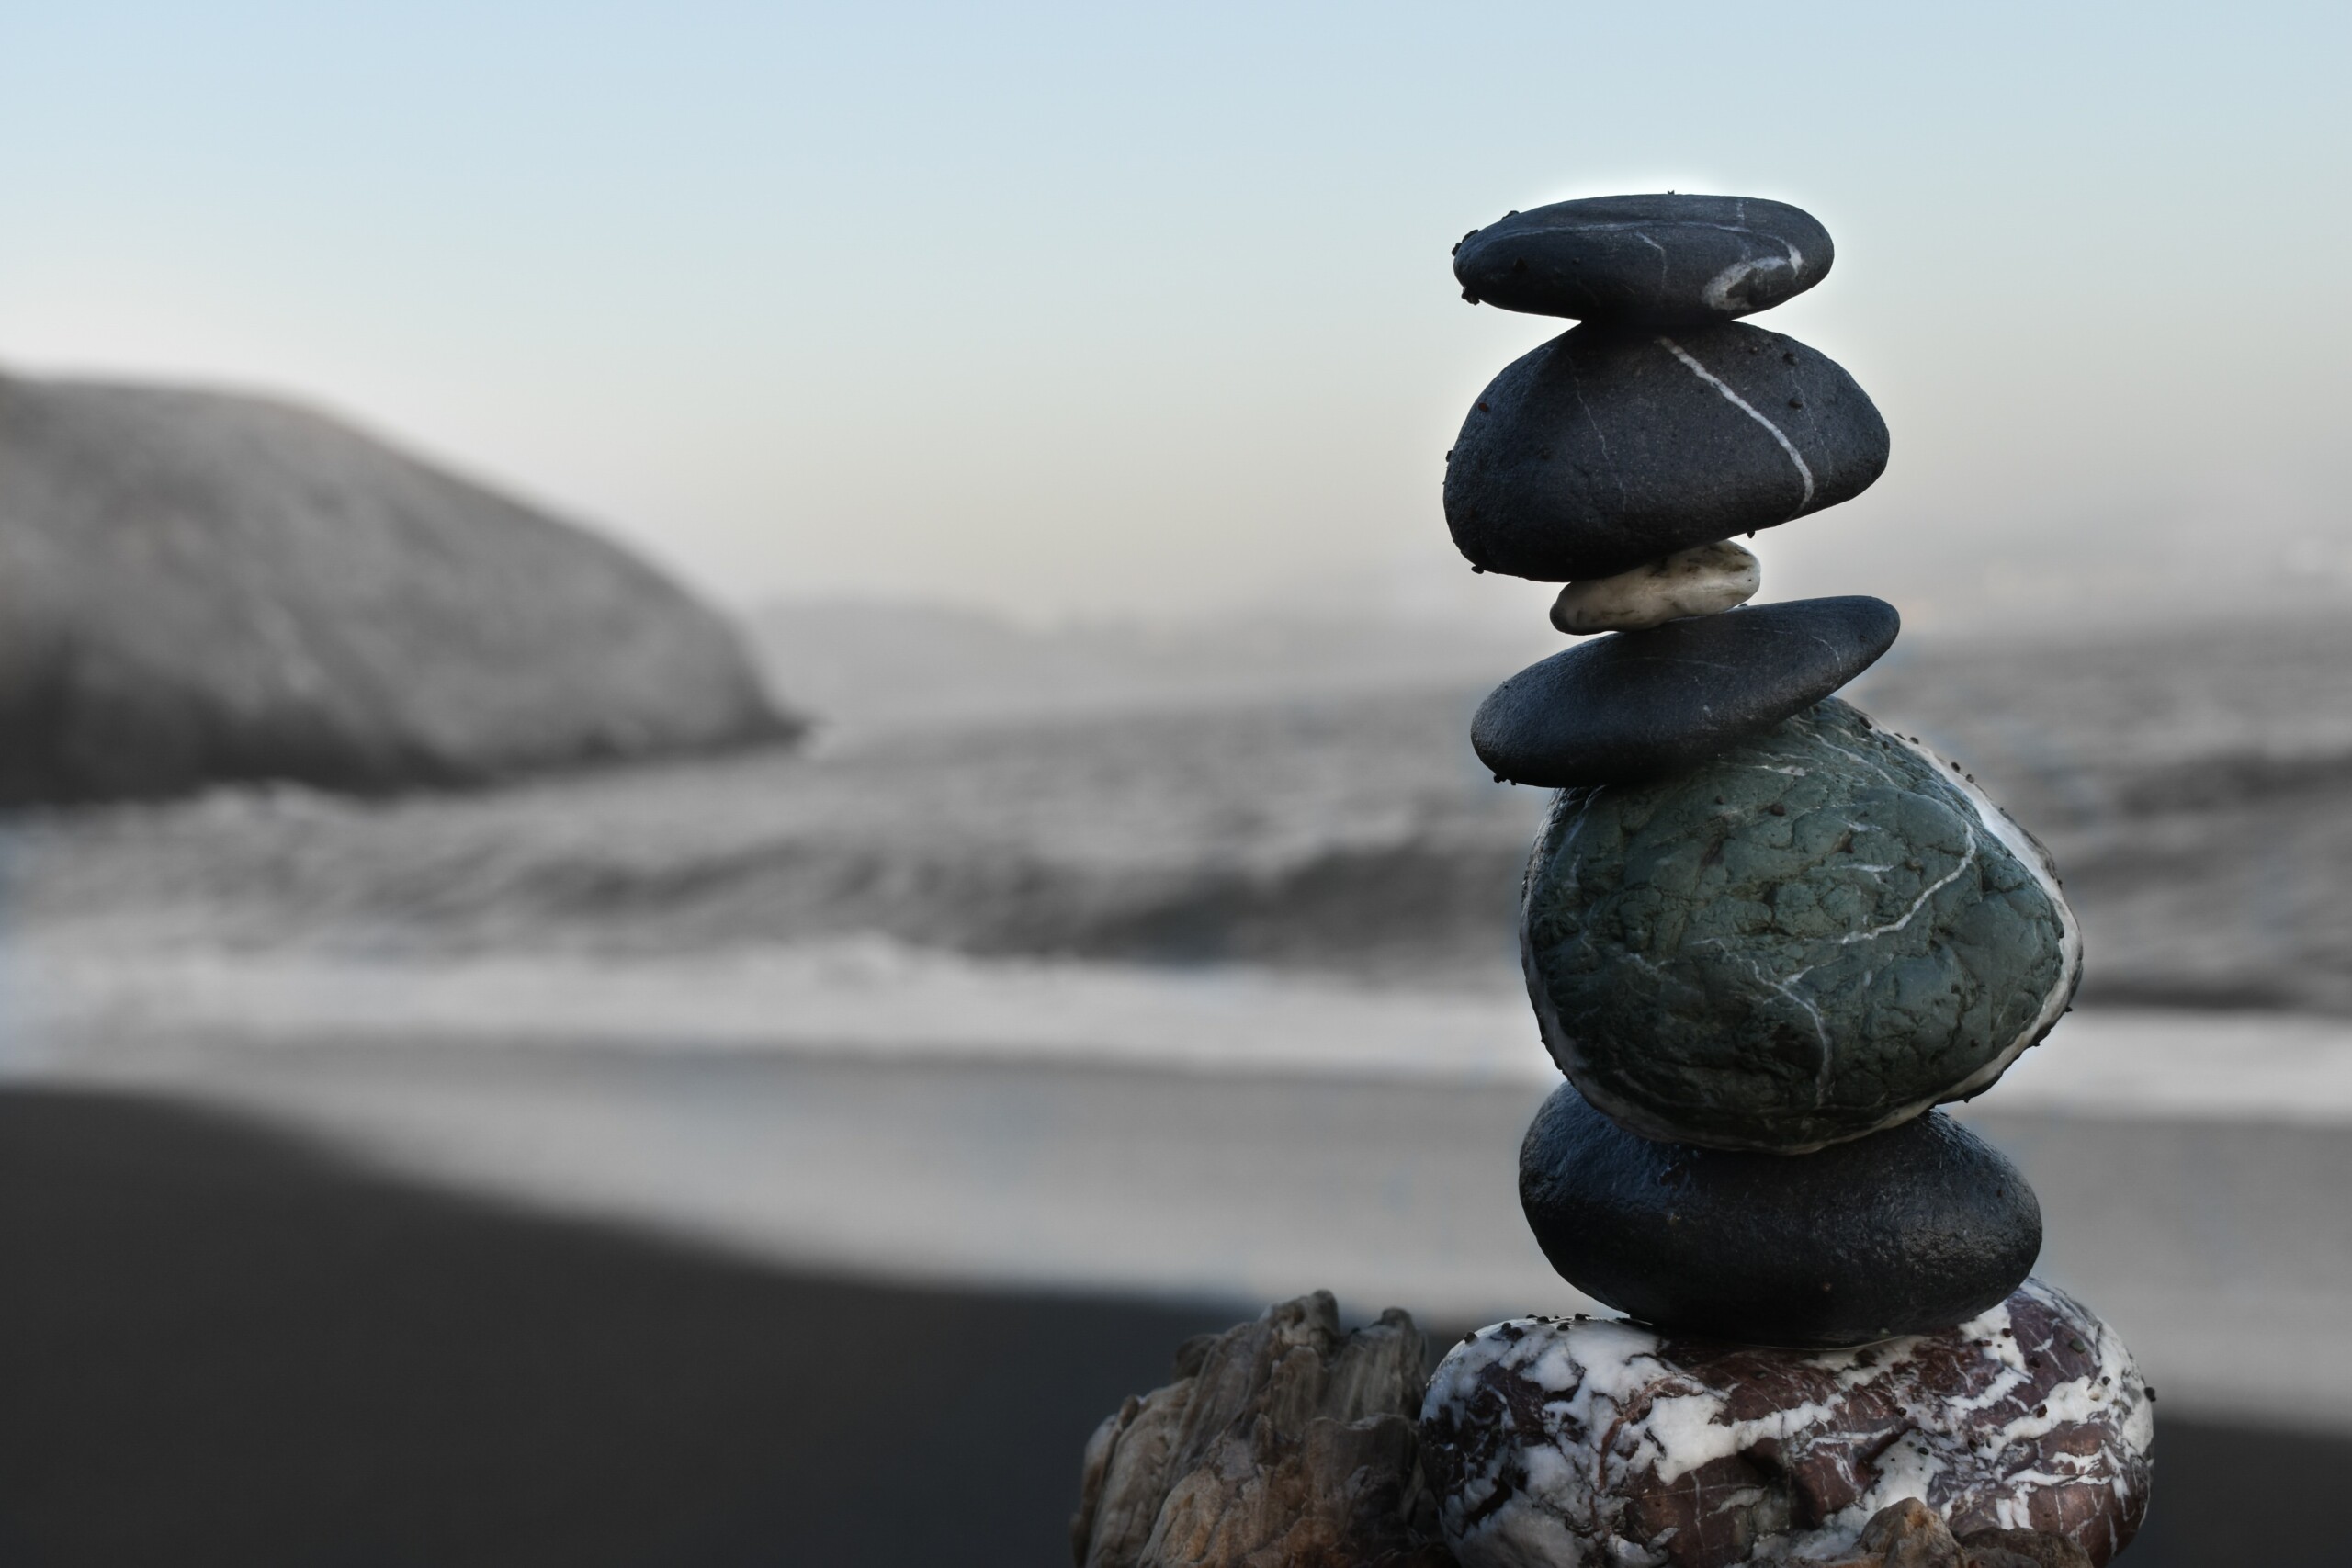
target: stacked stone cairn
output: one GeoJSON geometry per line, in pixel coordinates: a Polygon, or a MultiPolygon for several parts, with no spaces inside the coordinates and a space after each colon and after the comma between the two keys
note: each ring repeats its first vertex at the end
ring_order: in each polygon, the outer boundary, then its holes
{"type": "Polygon", "coordinates": [[[1538,1112],[1520,1154],[1522,1206],[1546,1257],[1575,1288],[1627,1315],[1520,1318],[1469,1335],[1434,1374],[1419,1425],[1446,1541],[1465,1568],[1914,1560],[1882,1545],[1901,1518],[1923,1519],[1976,1561],[2106,1562],[2128,1544],[2147,1506],[2154,1396],[2115,1335],[2075,1300],[2028,1275],[2041,1245],[2038,1201],[2013,1164],[1934,1107],[1985,1090],[2065,1012],[2080,976],[2081,938],[2046,852],[1955,765],[1834,696],[1894,643],[1898,613],[1875,597],[1833,597],[1744,606],[1760,585],[1757,558],[1736,541],[1860,494],[1888,461],[1888,430],[1851,377],[1813,348],[1740,321],[1817,284],[1832,263],[1830,236],[1808,213],[1770,200],[1672,194],[1572,201],[1509,215],[1458,245],[1454,271],[1472,301],[1580,322],[1509,366],[1478,397],[1449,457],[1443,503],[1453,539],[1476,570],[1565,583],[1552,615],[1561,632],[1591,637],[1505,681],[1475,716],[1472,745],[1499,778],[1557,790],[1524,878],[1521,959],[1544,1040],[1566,1079],[1538,1112]]]}

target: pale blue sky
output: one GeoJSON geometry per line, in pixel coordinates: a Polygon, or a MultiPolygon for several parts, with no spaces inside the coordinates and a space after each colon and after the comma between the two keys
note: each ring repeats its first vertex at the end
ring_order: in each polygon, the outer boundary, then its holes
{"type": "Polygon", "coordinates": [[[1436,504],[1442,454],[1483,380],[1553,328],[1458,301],[1446,265],[1452,241],[1509,208],[1629,188],[1736,191],[1799,201],[1832,229],[1839,260],[1821,289],[1763,319],[1842,360],[1893,425],[1894,464],[1862,501],[1764,537],[1768,592],[1880,589],[1952,607],[2092,571],[2097,550],[2127,552],[2167,581],[2252,569],[2352,579],[2344,493],[2351,340],[2340,300],[2352,213],[2352,7],[2267,6],[805,6],[695,4],[0,4],[0,367],[193,378],[298,394],[617,531],[729,599],[835,591],[953,598],[1042,615],[1510,592],[1464,582],[1436,504]]]}

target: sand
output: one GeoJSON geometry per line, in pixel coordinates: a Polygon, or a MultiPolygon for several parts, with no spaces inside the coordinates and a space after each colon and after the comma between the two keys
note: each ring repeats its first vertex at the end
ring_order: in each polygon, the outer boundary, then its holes
{"type": "MultiPolygon", "coordinates": [[[[520,1043],[454,1033],[302,1040],[144,1030],[120,1040],[81,1040],[51,1079],[163,1091],[303,1128],[389,1171],[560,1213],[620,1220],[793,1269],[943,1286],[1265,1301],[1327,1287],[1357,1311],[1403,1304],[1426,1319],[1477,1323],[1523,1312],[1590,1309],[1546,1267],[1519,1216],[1515,1180],[1517,1142],[1549,1084],[1542,1076],[1385,1077],[980,1055],[821,1049],[520,1043]]],[[[2041,1273],[2079,1294],[2120,1328],[2174,1405],[2220,1418],[2352,1431],[2352,1348],[2340,1329],[2352,1276],[2352,1126],[2153,1108],[2127,1117],[2086,1117],[2058,1100],[1997,1092],[1964,1114],[2027,1169],[2046,1213],[2041,1273]]]]}
{"type": "Polygon", "coordinates": [[[1226,1320],[1223,1310],[872,1287],[793,1276],[596,1225],[531,1217],[374,1177],[233,1118],[138,1098],[17,1090],[0,1098],[0,1255],[8,1258],[0,1363],[0,1562],[17,1565],[498,1565],[1049,1562],[1057,1560],[1084,1436],[1132,1385],[1157,1378],[1179,1338],[1226,1320]]]}
{"type": "MultiPolygon", "coordinates": [[[[1080,1443],[1123,1393],[1159,1382],[1174,1343],[1231,1316],[1229,1306],[1107,1296],[894,1288],[790,1271],[601,1223],[556,1217],[394,1179],[241,1116],[138,1094],[20,1087],[0,1094],[0,1256],[9,1260],[0,1331],[0,1562],[50,1568],[267,1568],[278,1564],[698,1568],[759,1564],[1030,1565],[1060,1562],[1080,1443]]],[[[2132,1568],[2241,1561],[2249,1500],[2271,1533],[2258,1560],[2286,1568],[2341,1562],[2331,1496],[2352,1442],[2202,1422],[2167,1410],[2160,1437],[2158,1504],[2132,1568]]]]}

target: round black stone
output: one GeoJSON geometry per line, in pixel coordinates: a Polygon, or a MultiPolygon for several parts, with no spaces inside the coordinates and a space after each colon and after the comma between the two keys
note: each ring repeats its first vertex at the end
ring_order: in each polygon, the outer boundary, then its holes
{"type": "Polygon", "coordinates": [[[1443,505],[1455,545],[1475,567],[1542,581],[1611,576],[1677,550],[1780,525],[1861,493],[1883,471],[1889,453],[1888,429],[1867,396],[1834,361],[1784,335],[1736,322],[1665,333],[1584,325],[1551,340],[1506,367],[1482,393],[1464,422],[1448,462],[1443,505]]]}
{"type": "Polygon", "coordinates": [[[1562,202],[1511,215],[1466,237],[1454,254],[1454,273],[1468,298],[1517,312],[1651,325],[1692,325],[1724,321],[1770,308],[1813,286],[1828,273],[1834,255],[1829,234],[1810,214],[1787,204],[1748,197],[1668,194],[1610,197],[1562,202]]]}
{"type": "Polygon", "coordinates": [[[1548,1260],[1576,1288],[1628,1314],[1676,1331],[1747,1343],[1798,1347],[1852,1345],[1960,1324],[1999,1303],[2027,1277],[2041,1246],[2039,1202],[2015,1165],[1950,1118],[1934,1111],[1884,1132],[1801,1156],[1710,1149],[1651,1141],[1620,1128],[1564,1083],[1540,1109],[1521,1145],[1520,1184],[1524,1213],[1548,1260]]]}
{"type": "Polygon", "coordinates": [[[1901,621],[1894,605],[1866,595],[1782,602],[1679,620],[1643,631],[1611,634],[1579,644],[1514,674],[1487,695],[1472,722],[1473,749],[1494,773],[1515,783],[1553,788],[1636,782],[1685,771],[1814,705],[1866,670],[1894,642],[1901,621]]]}

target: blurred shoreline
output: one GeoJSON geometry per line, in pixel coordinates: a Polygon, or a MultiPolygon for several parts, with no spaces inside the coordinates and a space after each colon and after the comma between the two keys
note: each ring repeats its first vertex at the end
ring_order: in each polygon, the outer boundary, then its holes
{"type": "MultiPolygon", "coordinates": [[[[1538,1071],[1452,1077],[1182,1066],[1117,1057],[845,1048],[752,1050],[613,1037],[536,1043],[496,1035],[236,1035],[193,1021],[93,1035],[10,1085],[165,1097],[290,1130],[368,1168],[458,1194],[663,1235],[768,1266],[909,1286],[1256,1303],[1330,1288],[1358,1314],[1401,1303],[1426,1321],[1473,1324],[1535,1311],[1601,1310],[1564,1284],[1536,1250],[1516,1202],[1517,1142],[1556,1075],[1538,1071]]],[[[2038,1272],[2098,1304],[2177,1407],[2211,1418],[2352,1432],[2352,1356],[2340,1335],[2341,1303],[2352,1292],[2352,1221],[2335,1197],[2352,1178],[2352,1118],[2287,1115],[2200,1092],[2232,1075],[2215,1061],[2174,1097],[2084,1115],[2085,1099],[2018,1086],[1958,1113],[2021,1164],[2042,1201],[2046,1239],[2038,1272]]],[[[2070,1054],[2157,1080],[2193,1061],[2207,1041],[2140,1037],[2125,1020],[2107,1042],[2078,1039],[2070,1054]]],[[[2330,1066],[2340,1113],[2352,1041],[2271,1041],[2269,1057],[2330,1066]]],[[[2242,1036],[2234,1055],[2267,1054],[2242,1036]]]]}
{"type": "MultiPolygon", "coordinates": [[[[1453,973],[1444,986],[1365,985],[1347,976],[1238,964],[1174,967],[1037,959],[980,959],[868,939],[699,958],[548,953],[357,958],[300,952],[101,956],[18,943],[0,970],[0,1075],[84,1071],[138,1055],[134,1043],[178,1035],[322,1055],[397,1045],[460,1050],[481,1042],[556,1061],[572,1052],[1069,1066],[1250,1078],[1547,1087],[1557,1080],[1514,972],[1453,973]]],[[[2352,1127],[2352,1018],[2270,1009],[2206,1010],[2099,1006],[2075,1010],[1986,1092],[1985,1105],[2109,1120],[2183,1117],[2352,1127]]]]}

